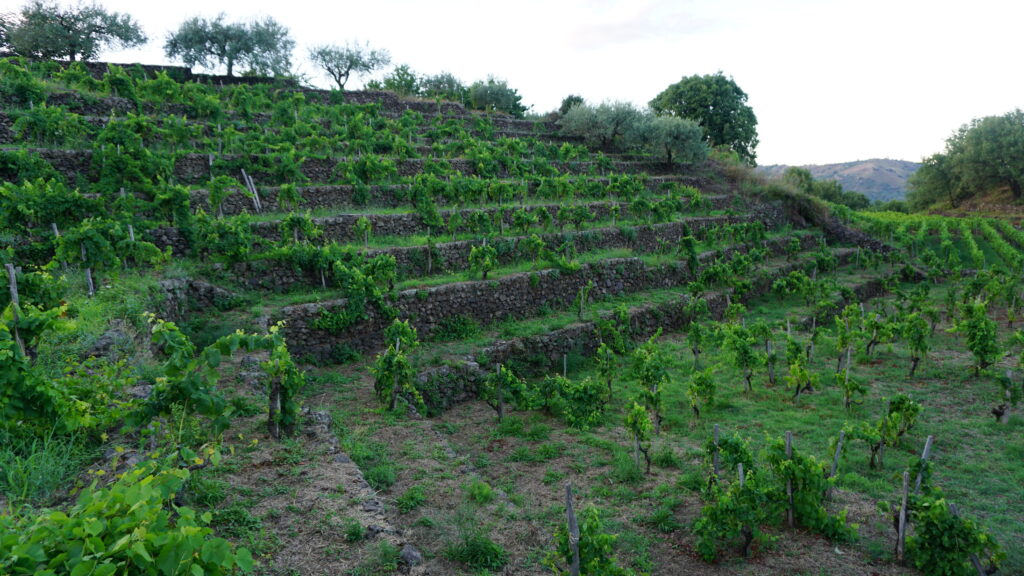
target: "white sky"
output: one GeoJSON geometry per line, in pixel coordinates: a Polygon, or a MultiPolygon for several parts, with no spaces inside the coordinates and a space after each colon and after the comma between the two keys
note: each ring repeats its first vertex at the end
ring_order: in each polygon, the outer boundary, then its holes
{"type": "MultiPolygon", "coordinates": [[[[99,0],[108,10],[132,13],[152,39],[143,49],[102,55],[111,61],[165,63],[161,48],[168,32],[193,15],[212,17],[223,10],[231,21],[269,15],[289,28],[298,45],[293,60],[298,70],[317,77],[318,84],[328,86],[304,57],[310,45],[358,40],[390,51],[393,64],[407,64],[419,74],[449,71],[467,83],[491,74],[507,80],[538,113],[556,109],[564,95],[580,93],[587,101],[626,100],[642,106],[664,88],[684,76],[724,71],[746,92],[759,122],[758,164],[800,164],[840,162],[879,157],[917,161],[941,149],[950,133],[973,118],[1004,113],[1024,105],[1024,76],[1020,29],[1024,4],[1009,0],[717,0],[523,0],[499,3],[463,0],[371,0],[351,2],[277,1],[99,0]]],[[[16,0],[0,0],[5,12],[22,4],[16,0]]]]}

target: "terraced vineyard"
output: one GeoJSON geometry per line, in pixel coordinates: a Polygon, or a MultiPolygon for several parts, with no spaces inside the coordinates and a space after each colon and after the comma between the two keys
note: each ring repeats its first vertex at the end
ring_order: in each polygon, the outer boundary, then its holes
{"type": "Polygon", "coordinates": [[[2,555],[2,573],[135,573],[157,565],[161,573],[356,574],[569,574],[573,538],[567,533],[566,484],[575,508],[584,573],[887,574],[964,570],[1002,558],[1005,573],[1024,571],[1024,444],[1017,404],[1022,232],[1006,221],[830,211],[829,207],[762,180],[721,154],[695,165],[668,164],[643,154],[592,150],[560,134],[557,123],[468,112],[454,103],[401,100],[388,93],[324,92],[271,83],[200,85],[113,67],[100,79],[77,66],[0,61],[1,229],[10,287],[0,328],[2,555]],[[910,483],[905,552],[897,533],[904,470],[910,483]],[[961,547],[952,553],[937,533],[955,534],[961,547]]]}

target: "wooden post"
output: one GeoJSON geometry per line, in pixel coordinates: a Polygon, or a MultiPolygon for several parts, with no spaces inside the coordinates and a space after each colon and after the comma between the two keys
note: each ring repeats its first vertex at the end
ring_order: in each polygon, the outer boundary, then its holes
{"type": "MultiPolygon", "coordinates": [[[[399,392],[398,390],[397,381],[398,375],[394,373],[393,378],[391,400],[389,408],[390,411],[394,411],[397,406],[397,400],[399,392]]],[[[396,357],[400,350],[400,338],[396,338],[395,349],[396,357]]]]}
{"type": "Polygon", "coordinates": [[[258,192],[252,179],[243,168],[241,171],[243,179],[243,182],[252,196],[252,203],[257,214],[262,213],[262,207],[258,192]]]}
{"type": "MultiPolygon", "coordinates": [[[[88,288],[88,295],[90,298],[94,296],[95,292],[95,287],[91,267],[87,266],[85,270],[88,288]]],[[[82,260],[85,264],[87,256],[87,252],[84,244],[81,244],[80,247],[82,260]]]]}
{"type": "Polygon", "coordinates": [[[845,431],[841,430],[839,436],[829,477],[834,477],[837,473],[839,461],[841,455],[842,445],[844,441],[845,435],[845,431]]]}
{"type": "MultiPolygon", "coordinates": [[[[793,492],[792,479],[787,479],[786,485],[788,506],[787,511],[787,521],[790,528],[794,527],[794,497],[793,492]]],[[[792,460],[792,435],[791,431],[786,431],[785,436],[785,450],[787,460],[792,460]]]]}
{"type": "Polygon", "coordinates": [[[909,471],[903,471],[902,497],[898,520],[898,531],[896,547],[896,556],[897,562],[902,563],[904,560],[907,513],[907,509],[909,482],[909,471]]]}
{"type": "Polygon", "coordinates": [[[496,384],[497,388],[496,393],[498,409],[497,410],[499,422],[503,421],[504,411],[504,391],[500,376],[501,368],[501,364],[496,364],[496,384]]]}
{"type": "Polygon", "coordinates": [[[579,547],[580,533],[575,513],[573,508],[571,483],[565,483],[566,501],[566,506],[567,524],[570,548],[572,552],[572,562],[569,569],[571,576],[579,576],[581,563],[579,547]]]}
{"type": "Polygon", "coordinates": [[[563,354],[563,378],[567,378],[567,354],[563,354]]]}
{"type": "Polygon", "coordinates": [[[268,432],[273,439],[280,439],[280,428],[278,418],[280,412],[281,404],[280,400],[281,396],[281,384],[279,378],[274,378],[270,383],[269,389],[268,408],[268,432]]]}
{"type": "Polygon", "coordinates": [[[737,464],[738,472],[738,477],[741,490],[745,484],[745,477],[744,470],[742,462],[737,464]]]}
{"type": "Polygon", "coordinates": [[[8,263],[4,265],[8,274],[12,316],[14,330],[13,331],[14,339],[22,355],[25,356],[26,350],[23,342],[20,337],[18,326],[19,322],[19,317],[18,312],[20,304],[16,275],[16,271],[13,264],[8,263]]]}
{"type": "MultiPolygon", "coordinates": [[[[57,240],[61,237],[57,224],[55,222],[51,222],[51,228],[54,235],[57,240]]],[[[62,269],[67,271],[68,266],[66,261],[61,261],[62,269]]]]}
{"type": "Polygon", "coordinates": [[[716,479],[720,472],[719,440],[719,425],[715,424],[713,428],[713,440],[714,444],[713,461],[713,469],[716,479]]]}
{"type": "Polygon", "coordinates": [[[923,468],[926,464],[930,455],[930,451],[933,443],[933,435],[928,435],[920,460],[920,468],[916,476],[914,492],[915,495],[919,494],[923,478],[923,468]]]}

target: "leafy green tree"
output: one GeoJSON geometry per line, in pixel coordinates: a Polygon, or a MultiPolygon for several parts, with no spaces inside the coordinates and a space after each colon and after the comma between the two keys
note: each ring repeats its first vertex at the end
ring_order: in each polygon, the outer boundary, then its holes
{"type": "Polygon", "coordinates": [[[441,99],[466,104],[469,100],[469,88],[460,80],[452,74],[448,72],[442,72],[435,75],[427,75],[420,78],[419,86],[421,95],[425,97],[441,99]]]}
{"type": "Polygon", "coordinates": [[[731,77],[727,77],[720,71],[713,75],[685,77],[656,96],[650,103],[650,107],[658,114],[675,116],[694,120],[703,128],[705,140],[711,148],[723,146],[730,148],[743,160],[751,164],[755,164],[757,140],[757,120],[751,107],[747,103],[747,95],[731,77]]]}
{"type": "Polygon", "coordinates": [[[228,76],[232,76],[237,65],[245,66],[249,73],[265,75],[286,75],[290,73],[292,51],[296,43],[290,36],[288,29],[270,17],[250,22],[225,23],[225,15],[222,13],[212,20],[199,17],[190,18],[181,24],[177,30],[169,35],[164,46],[166,57],[179,59],[189,66],[198,65],[208,68],[224,65],[228,76]]]}
{"type": "Polygon", "coordinates": [[[604,149],[613,148],[625,148],[632,138],[636,128],[643,118],[643,113],[629,102],[615,101],[617,102],[604,102],[595,107],[584,104],[574,106],[558,121],[563,135],[582,137],[588,145],[604,149]]]}
{"type": "Polygon", "coordinates": [[[369,74],[390,64],[390,53],[385,49],[371,49],[368,44],[361,45],[357,42],[343,46],[331,45],[318,45],[311,48],[309,52],[309,59],[326,73],[338,86],[338,90],[344,90],[351,75],[359,76],[369,74]]]}
{"type": "Polygon", "coordinates": [[[393,92],[402,96],[414,96],[420,94],[419,78],[413,70],[407,65],[402,64],[396,67],[379,81],[375,80],[367,83],[366,89],[371,90],[381,90],[393,92]]]}
{"type": "Polygon", "coordinates": [[[476,81],[469,88],[469,102],[474,109],[504,112],[518,118],[522,118],[527,109],[521,102],[522,97],[518,93],[518,91],[508,86],[507,81],[498,79],[491,76],[485,81],[476,81]]]}
{"type": "Polygon", "coordinates": [[[648,116],[635,127],[631,137],[636,145],[662,157],[669,164],[676,162],[687,164],[700,163],[707,157],[707,147],[703,141],[701,128],[694,120],[670,116],[648,116]]]}
{"type": "Polygon", "coordinates": [[[909,180],[907,201],[912,209],[919,210],[946,198],[954,207],[961,201],[978,193],[1004,187],[1018,200],[1024,197],[1024,111],[1016,109],[1000,116],[991,116],[973,120],[963,126],[946,141],[945,150],[926,159],[921,167],[909,180]]]}
{"type": "Polygon", "coordinates": [[[140,26],[130,15],[107,11],[98,4],[84,4],[80,2],[74,6],[62,7],[59,3],[40,0],[29,0],[16,15],[0,18],[0,47],[6,44],[17,55],[46,59],[66,58],[71,61],[93,59],[103,50],[109,48],[131,48],[143,45],[148,41],[140,26]]]}
{"type": "Polygon", "coordinates": [[[570,95],[563,98],[558,111],[560,116],[565,116],[574,106],[582,105],[586,102],[583,97],[578,95],[570,95]]]}

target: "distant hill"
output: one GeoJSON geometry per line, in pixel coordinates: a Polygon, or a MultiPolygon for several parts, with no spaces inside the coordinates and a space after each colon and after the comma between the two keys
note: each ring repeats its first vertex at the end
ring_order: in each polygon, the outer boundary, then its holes
{"type": "MultiPolygon", "coordinates": [[[[801,166],[809,171],[818,180],[837,180],[845,190],[863,193],[873,201],[886,201],[905,198],[907,179],[920,167],[920,163],[899,160],[883,159],[871,159],[835,164],[801,166]]],[[[785,165],[758,166],[757,171],[769,176],[781,176],[789,166],[785,165]]]]}

